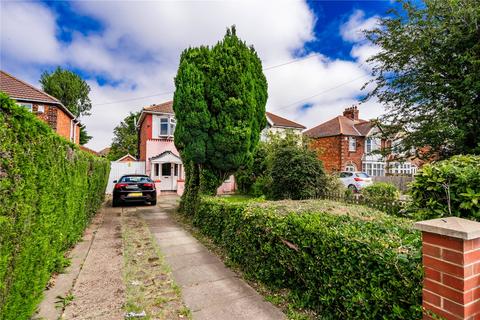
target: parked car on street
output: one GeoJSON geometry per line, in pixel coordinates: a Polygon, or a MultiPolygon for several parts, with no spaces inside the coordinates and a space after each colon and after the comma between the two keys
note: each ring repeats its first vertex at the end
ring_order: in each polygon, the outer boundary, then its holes
{"type": "Polygon", "coordinates": [[[156,191],[155,184],[148,175],[132,174],[121,176],[121,178],[117,181],[117,180],[114,181],[115,185],[114,186],[113,193],[112,206],[115,207],[127,202],[132,202],[139,201],[148,202],[152,205],[156,205],[157,201],[157,195],[156,191]]]}
{"type": "Polygon", "coordinates": [[[343,171],[345,172],[341,172],[339,177],[341,181],[345,186],[346,187],[354,192],[358,192],[363,188],[372,184],[373,182],[370,176],[367,174],[363,172],[353,172],[343,171]]]}

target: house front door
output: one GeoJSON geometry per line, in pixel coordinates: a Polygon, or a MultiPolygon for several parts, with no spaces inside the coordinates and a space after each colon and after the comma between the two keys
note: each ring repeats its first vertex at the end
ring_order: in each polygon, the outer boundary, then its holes
{"type": "Polygon", "coordinates": [[[164,191],[171,190],[175,190],[173,184],[174,180],[173,173],[173,164],[171,163],[162,163],[161,165],[160,186],[160,190],[164,191]]]}

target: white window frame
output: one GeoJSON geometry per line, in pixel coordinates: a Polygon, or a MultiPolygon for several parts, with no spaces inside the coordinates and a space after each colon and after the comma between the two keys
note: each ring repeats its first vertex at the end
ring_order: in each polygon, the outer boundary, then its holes
{"type": "Polygon", "coordinates": [[[152,120],[152,132],[153,138],[166,138],[173,137],[176,126],[176,120],[173,116],[167,115],[154,115],[153,119],[152,120]],[[167,131],[165,135],[164,131],[162,134],[162,124],[167,127],[167,131]]]}
{"type": "Polygon", "coordinates": [[[362,164],[362,171],[366,173],[370,176],[385,176],[385,166],[386,166],[385,162],[371,161],[364,161],[362,164]]]}
{"type": "Polygon", "coordinates": [[[351,164],[347,164],[345,167],[345,171],[348,172],[355,172],[356,170],[356,166],[354,164],[350,163],[351,164]]]}
{"type": "Polygon", "coordinates": [[[356,152],[356,144],[357,146],[356,139],[353,137],[348,137],[348,151],[351,152],[356,152]]]}

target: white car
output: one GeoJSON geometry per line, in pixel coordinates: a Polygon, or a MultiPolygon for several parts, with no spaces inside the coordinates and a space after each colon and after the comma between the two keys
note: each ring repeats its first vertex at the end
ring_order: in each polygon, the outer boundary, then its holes
{"type": "Polygon", "coordinates": [[[358,192],[359,191],[363,188],[372,184],[373,182],[370,176],[367,174],[363,172],[351,172],[343,171],[345,172],[341,172],[339,177],[341,181],[345,186],[346,187],[354,192],[358,192]]]}

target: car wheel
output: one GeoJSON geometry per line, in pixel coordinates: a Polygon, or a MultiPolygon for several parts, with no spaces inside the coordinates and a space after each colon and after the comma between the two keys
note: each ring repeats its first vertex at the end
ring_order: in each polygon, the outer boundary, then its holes
{"type": "Polygon", "coordinates": [[[119,199],[113,198],[112,201],[112,207],[117,207],[121,204],[120,203],[119,199]]]}
{"type": "Polygon", "coordinates": [[[150,203],[153,207],[154,206],[157,204],[157,200],[153,200],[155,201],[151,201],[150,203]]]}
{"type": "Polygon", "coordinates": [[[357,193],[358,192],[357,188],[353,185],[349,185],[348,188],[350,190],[354,193],[357,193]]]}

